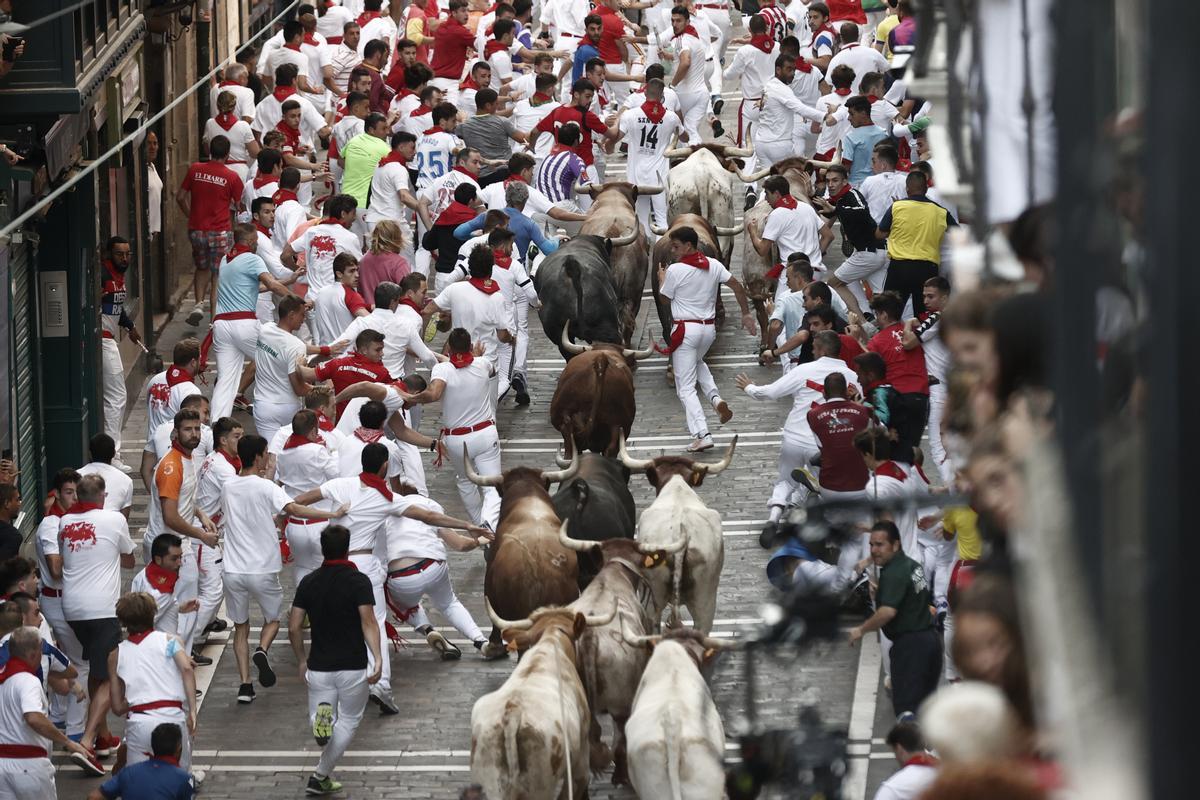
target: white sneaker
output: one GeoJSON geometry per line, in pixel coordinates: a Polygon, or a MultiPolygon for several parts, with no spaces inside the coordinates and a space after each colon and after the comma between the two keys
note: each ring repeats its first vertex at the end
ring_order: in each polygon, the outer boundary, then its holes
{"type": "Polygon", "coordinates": [[[205,778],[207,773],[203,770],[193,770],[191,774],[193,788],[198,788],[205,778]]]}
{"type": "Polygon", "coordinates": [[[707,434],[703,436],[693,439],[686,449],[690,453],[698,453],[710,449],[714,447],[714,442],[711,436],[707,434]]]}
{"type": "Polygon", "coordinates": [[[115,458],[109,463],[114,467],[125,473],[130,473],[134,470],[131,466],[127,465],[119,458],[115,458]]]}
{"type": "Polygon", "coordinates": [[[202,319],[204,314],[204,310],[202,304],[196,304],[193,308],[186,319],[187,325],[194,327],[198,326],[202,319]]]}

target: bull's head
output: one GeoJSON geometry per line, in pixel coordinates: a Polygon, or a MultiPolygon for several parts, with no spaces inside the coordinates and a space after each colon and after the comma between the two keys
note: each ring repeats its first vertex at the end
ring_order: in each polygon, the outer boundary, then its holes
{"type": "Polygon", "coordinates": [[[644,471],[653,487],[660,491],[673,475],[678,475],[689,485],[695,487],[700,486],[706,476],[719,474],[730,465],[738,440],[736,435],[732,439],[724,457],[720,461],[713,463],[700,462],[683,456],[661,456],[651,459],[634,459],[627,452],[624,434],[620,436],[618,457],[632,471],[644,471]]]}
{"type": "MultiPolygon", "coordinates": [[[[584,353],[594,349],[594,346],[590,344],[578,344],[571,339],[568,330],[568,325],[564,323],[560,337],[560,341],[563,349],[568,352],[576,355],[584,353]]],[[[626,348],[621,348],[623,358],[631,358],[637,360],[641,360],[650,357],[654,352],[653,346],[643,350],[634,350],[626,348]]]]}
{"type": "Polygon", "coordinates": [[[670,629],[662,635],[637,635],[629,629],[623,616],[621,622],[622,637],[626,644],[633,647],[654,647],[664,641],[673,641],[680,645],[696,663],[698,668],[708,667],[721,651],[732,648],[736,645],[731,641],[716,639],[690,628],[679,627],[670,629]]]}
{"type": "Polygon", "coordinates": [[[489,617],[495,626],[500,629],[510,651],[522,652],[538,643],[547,632],[558,631],[573,641],[579,637],[588,627],[608,625],[615,618],[618,608],[617,599],[613,599],[612,608],[607,614],[597,615],[587,615],[566,607],[554,607],[538,609],[528,618],[522,620],[510,621],[499,617],[485,597],[485,604],[489,617]]]}
{"type": "MultiPolygon", "coordinates": [[[[508,475],[517,470],[510,470],[501,475],[479,475],[473,469],[465,443],[463,447],[464,466],[469,480],[477,486],[497,488],[502,496],[508,475]]],[[[579,458],[577,450],[573,455],[569,465],[565,468],[557,470],[540,470],[540,479],[547,487],[552,483],[565,481],[571,479],[577,473],[579,466],[579,458]]],[[[520,470],[525,468],[515,468],[520,470]]]]}
{"type": "Polygon", "coordinates": [[[665,545],[658,546],[641,543],[630,539],[614,539],[602,541],[569,538],[568,533],[568,521],[564,520],[559,527],[559,543],[564,547],[582,554],[593,554],[599,556],[603,564],[615,558],[621,558],[632,564],[640,564],[646,570],[667,565],[670,556],[683,550],[687,544],[687,538],[682,538],[665,545]]]}

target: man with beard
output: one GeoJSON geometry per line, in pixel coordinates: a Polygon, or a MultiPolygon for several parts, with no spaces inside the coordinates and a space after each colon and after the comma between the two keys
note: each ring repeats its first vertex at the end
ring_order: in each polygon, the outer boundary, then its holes
{"type": "MultiPolygon", "coordinates": [[[[119,236],[112,236],[107,243],[108,257],[102,263],[102,292],[101,301],[104,431],[113,438],[119,455],[121,447],[121,432],[127,399],[124,370],[119,348],[120,329],[124,328],[131,340],[140,345],[141,337],[124,309],[126,297],[125,276],[131,261],[131,246],[129,240],[119,236]]],[[[125,465],[118,457],[111,463],[124,472],[130,472],[131,468],[125,465]]]]}

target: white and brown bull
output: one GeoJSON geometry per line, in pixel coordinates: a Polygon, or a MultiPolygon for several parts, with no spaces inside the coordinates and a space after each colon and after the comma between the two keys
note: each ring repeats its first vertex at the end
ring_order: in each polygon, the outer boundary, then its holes
{"type": "Polygon", "coordinates": [[[588,616],[563,607],[538,609],[527,618],[511,622],[499,617],[488,602],[488,613],[497,629],[502,629],[511,649],[525,652],[518,665],[500,688],[477,699],[471,713],[471,771],[473,779],[483,786],[487,796],[496,800],[583,799],[588,798],[589,768],[588,730],[590,722],[586,696],[576,668],[576,641],[590,626],[610,623],[616,614],[615,606],[602,616],[588,616]]]}
{"type": "Polygon", "coordinates": [[[624,727],[632,707],[634,692],[646,661],[645,651],[628,646],[622,637],[622,624],[639,635],[653,631],[666,597],[654,597],[655,587],[665,590],[671,556],[685,548],[684,538],[661,547],[624,539],[613,539],[605,541],[574,539],[568,536],[568,525],[565,521],[559,531],[559,543],[579,554],[579,558],[599,558],[603,564],[598,573],[571,608],[585,615],[601,613],[616,603],[618,610],[617,618],[607,624],[589,627],[576,641],[578,670],[584,686],[590,711],[591,766],[595,772],[614,763],[612,782],[616,785],[628,783],[624,727]],[[611,751],[602,741],[599,718],[603,713],[613,718],[614,734],[611,751]]]}
{"type": "Polygon", "coordinates": [[[632,646],[653,648],[637,689],[626,731],[630,779],[638,797],[668,800],[719,800],[725,796],[724,750],[725,740],[723,725],[705,679],[705,672],[725,643],[709,638],[699,631],[681,628],[674,629],[661,636],[638,635],[627,627],[622,631],[625,642],[632,646]]]}
{"type": "Polygon", "coordinates": [[[633,374],[629,364],[653,355],[653,347],[635,351],[612,343],[579,344],[571,341],[564,323],[560,344],[561,348],[573,356],[560,374],[550,406],[550,421],[564,438],[564,452],[587,450],[616,456],[619,435],[628,436],[636,414],[633,374]]]}
{"type": "MultiPolygon", "coordinates": [[[[568,480],[575,475],[579,464],[577,450],[568,468],[549,471],[526,467],[511,468],[500,475],[480,476],[472,470],[470,459],[465,457],[467,476],[475,485],[496,487],[502,497],[495,539],[488,552],[484,583],[485,598],[507,618],[522,619],[540,607],[565,605],[578,598],[578,566],[575,552],[562,546],[558,540],[559,520],[547,489],[551,483],[568,480]]],[[[502,658],[506,654],[499,627],[494,627],[481,654],[488,658],[502,658]]]]}
{"type": "Polygon", "coordinates": [[[631,344],[638,312],[640,308],[648,264],[647,241],[637,218],[636,207],[637,197],[663,193],[664,187],[660,185],[641,185],[624,182],[608,182],[603,184],[590,184],[578,187],[579,191],[586,191],[592,198],[592,203],[587,212],[587,216],[580,229],[580,233],[609,238],[613,243],[609,263],[613,282],[620,306],[621,343],[627,345],[631,344]],[[626,241],[632,229],[638,234],[630,241],[626,241]]]}
{"type": "Polygon", "coordinates": [[[669,149],[663,154],[669,159],[684,159],[673,164],[668,173],[668,224],[673,223],[680,214],[696,214],[709,221],[722,237],[717,256],[726,265],[730,264],[733,250],[735,218],[736,211],[734,197],[741,196],[740,185],[742,160],[753,154],[753,150],[712,143],[669,149]],[[736,193],[734,181],[739,181],[736,193]]]}
{"type": "Polygon", "coordinates": [[[685,550],[675,555],[670,573],[671,585],[662,585],[654,596],[669,596],[673,621],[678,621],[678,608],[681,603],[687,606],[697,630],[707,633],[711,631],[715,616],[717,592],[724,556],[723,534],[720,513],[706,506],[694,490],[707,476],[719,474],[730,465],[738,440],[735,435],[723,459],[715,463],[705,463],[681,456],[664,455],[651,459],[634,459],[627,453],[624,437],[619,443],[619,458],[632,471],[644,471],[657,493],[655,501],[641,513],[638,523],[637,541],[660,548],[684,538],[688,541],[685,550]]]}

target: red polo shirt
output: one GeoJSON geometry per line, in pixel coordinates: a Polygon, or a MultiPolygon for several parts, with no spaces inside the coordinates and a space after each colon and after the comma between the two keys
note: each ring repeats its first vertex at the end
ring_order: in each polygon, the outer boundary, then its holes
{"type": "Polygon", "coordinates": [[[901,323],[896,323],[879,331],[868,343],[868,350],[879,354],[883,359],[887,368],[886,380],[901,394],[918,393],[927,395],[929,391],[928,376],[923,349],[920,345],[910,350],[905,350],[902,343],[904,327],[901,323]]]}
{"type": "Polygon", "coordinates": [[[821,454],[820,481],[822,488],[840,492],[859,491],[866,486],[869,474],[864,462],[853,443],[855,434],[867,428],[871,421],[871,411],[864,406],[844,399],[838,399],[813,404],[807,415],[808,425],[819,443],[821,454]]]}
{"type": "Polygon", "coordinates": [[[244,186],[239,176],[223,163],[210,161],[194,163],[190,166],[181,184],[181,189],[190,192],[190,208],[188,229],[199,231],[231,231],[231,208],[240,203],[244,186]]]}
{"type": "Polygon", "coordinates": [[[616,40],[625,35],[625,30],[622,18],[615,10],[603,5],[597,5],[593,12],[602,19],[603,25],[598,46],[600,58],[607,64],[614,64],[623,62],[622,54],[616,40]]]}
{"type": "Polygon", "coordinates": [[[431,66],[435,77],[459,80],[466,62],[467,49],[473,47],[475,38],[471,31],[452,17],[441,23],[434,33],[434,53],[431,66]]]}
{"type": "MultiPolygon", "coordinates": [[[[314,369],[319,380],[331,380],[337,394],[349,386],[366,381],[378,383],[390,383],[394,380],[383,364],[370,361],[357,351],[320,364],[314,369]]],[[[337,404],[337,415],[340,419],[347,402],[337,404]]]]}
{"type": "Polygon", "coordinates": [[[608,129],[594,113],[571,106],[559,106],[537,125],[536,130],[556,137],[558,128],[567,123],[577,123],[581,130],[581,141],[572,149],[583,161],[585,165],[592,165],[594,161],[592,144],[592,132],[603,134],[608,129]]]}

